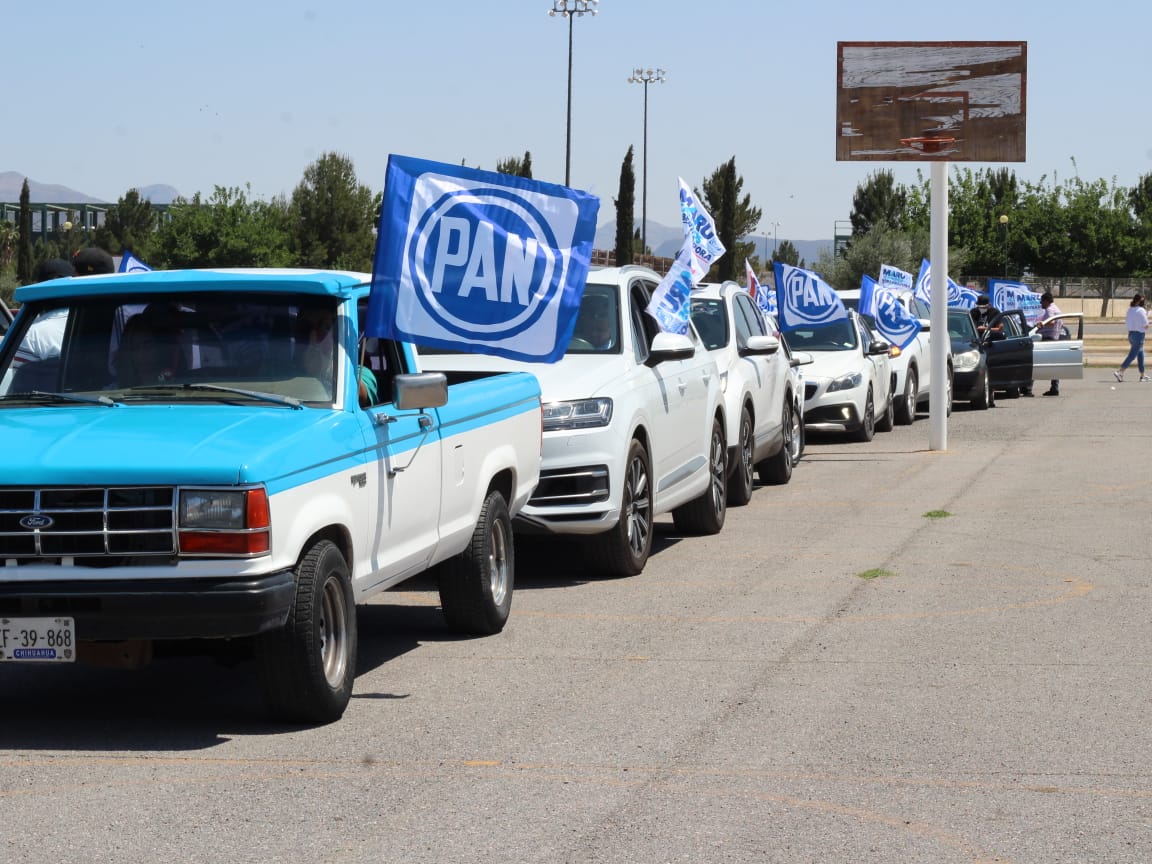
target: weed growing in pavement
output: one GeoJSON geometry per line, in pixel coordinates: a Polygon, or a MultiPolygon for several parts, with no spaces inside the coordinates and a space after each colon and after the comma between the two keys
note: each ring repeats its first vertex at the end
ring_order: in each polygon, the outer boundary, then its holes
{"type": "Polygon", "coordinates": [[[856,574],[858,578],[869,580],[894,576],[894,573],[884,568],[873,568],[856,574]]]}
{"type": "Polygon", "coordinates": [[[923,514],[924,518],[938,519],[951,517],[953,514],[944,510],[932,510],[923,514]]]}

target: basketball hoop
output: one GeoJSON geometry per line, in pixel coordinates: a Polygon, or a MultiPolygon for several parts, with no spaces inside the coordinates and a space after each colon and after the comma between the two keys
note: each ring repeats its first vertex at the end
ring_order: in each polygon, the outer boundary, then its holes
{"type": "Polygon", "coordinates": [[[937,154],[956,142],[955,137],[946,137],[924,136],[920,137],[903,138],[899,140],[901,144],[926,154],[937,154]]]}

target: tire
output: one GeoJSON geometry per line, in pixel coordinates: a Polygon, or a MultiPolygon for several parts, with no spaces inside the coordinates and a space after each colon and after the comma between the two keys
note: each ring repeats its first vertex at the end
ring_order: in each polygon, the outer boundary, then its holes
{"type": "Polygon", "coordinates": [[[865,442],[869,442],[873,440],[875,432],[875,413],[873,392],[871,387],[868,388],[864,410],[864,415],[861,419],[860,427],[854,433],[854,440],[865,442]]]}
{"type": "Polygon", "coordinates": [[[611,576],[634,576],[642,572],[650,555],[653,539],[653,506],[650,457],[642,442],[632,439],[626,459],[620,517],[615,527],[607,533],[589,538],[584,547],[590,565],[597,570],[611,576]]]}
{"type": "Polygon", "coordinates": [[[1020,388],[1016,387],[1009,387],[1004,390],[1005,397],[1009,399],[1015,399],[1020,398],[1021,393],[1020,388]]]}
{"type": "Polygon", "coordinates": [[[953,385],[954,375],[953,368],[949,365],[947,376],[946,403],[946,418],[952,415],[954,396],[954,383],[953,385]]]}
{"type": "Polygon", "coordinates": [[[898,401],[895,422],[901,425],[912,425],[916,419],[917,407],[917,401],[919,397],[918,382],[918,373],[915,367],[909,367],[906,376],[904,392],[898,401]]]}
{"type": "Polygon", "coordinates": [[[890,432],[894,429],[895,415],[893,401],[889,397],[885,412],[876,420],[876,430],[883,432],[890,432]]]}
{"type": "Polygon", "coordinates": [[[737,462],[732,468],[727,487],[727,506],[743,506],[748,504],[752,497],[754,473],[753,456],[754,437],[752,416],[745,405],[741,413],[738,435],[737,462]]]}
{"type": "Polygon", "coordinates": [[[490,490],[485,499],[469,545],[462,553],[442,563],[439,569],[439,592],[442,609],[449,627],[457,632],[475,635],[492,635],[502,630],[510,614],[514,584],[514,548],[511,520],[506,502],[500,491],[490,490]]]}
{"type": "Polygon", "coordinates": [[[326,723],[339,719],[346,709],[354,684],[357,641],[356,613],[348,567],[338,547],[330,541],[321,540],[307,551],[296,567],[296,594],[285,625],[281,629],[256,637],[256,653],[266,701],[275,718],[289,722],[326,723]]]}
{"type": "Polygon", "coordinates": [[[758,464],[758,470],[761,481],[766,484],[779,485],[787,484],[791,478],[794,465],[798,462],[800,442],[797,440],[800,433],[797,428],[800,424],[793,411],[791,403],[787,401],[783,405],[782,420],[783,443],[779,452],[758,464]]]}
{"type": "Polygon", "coordinates": [[[726,463],[726,444],[723,426],[720,418],[714,418],[708,448],[709,487],[697,498],[673,510],[674,525],[682,533],[707,535],[718,534],[722,529],[725,521],[727,496],[726,489],[727,470],[726,463]]]}
{"type": "Polygon", "coordinates": [[[982,376],[981,390],[976,398],[971,401],[971,407],[977,410],[987,410],[992,404],[992,397],[989,385],[987,373],[982,376]]]}

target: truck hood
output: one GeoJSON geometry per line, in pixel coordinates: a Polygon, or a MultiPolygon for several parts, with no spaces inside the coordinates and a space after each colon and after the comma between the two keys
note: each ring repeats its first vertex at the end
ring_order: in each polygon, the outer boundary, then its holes
{"type": "Polygon", "coordinates": [[[349,453],[363,448],[363,436],[353,415],[332,410],[166,404],[162,405],[127,405],[119,407],[64,406],[0,409],[0,439],[4,446],[3,484],[36,485],[230,484],[273,481],[308,469],[320,452],[331,454],[333,448],[317,448],[312,442],[323,435],[325,440],[344,439],[349,453]]]}

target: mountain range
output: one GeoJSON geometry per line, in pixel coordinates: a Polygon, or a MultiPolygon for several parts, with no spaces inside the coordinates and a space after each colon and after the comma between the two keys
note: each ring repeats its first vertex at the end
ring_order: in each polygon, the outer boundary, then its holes
{"type": "MultiPolygon", "coordinates": [[[[27,177],[29,188],[29,203],[84,204],[114,204],[114,201],[106,201],[69,188],[63,185],[43,183],[27,177]]],[[[17,203],[26,175],[13,171],[0,172],[0,202],[17,203]]],[[[142,198],[154,204],[171,204],[180,194],[174,187],[162,184],[135,187],[142,198]]]]}
{"type": "MultiPolygon", "coordinates": [[[[115,203],[85,194],[62,185],[45,183],[28,178],[30,203],[105,204],[115,203]]],[[[672,227],[648,220],[646,236],[648,244],[655,256],[674,258],[682,243],[682,229],[679,225],[672,227]]],[[[14,171],[0,172],[0,202],[17,203],[26,175],[14,171]]],[[[142,198],[156,204],[170,204],[181,195],[173,186],[162,184],[135,187],[142,198]]],[[[834,241],[830,240],[791,240],[802,260],[811,267],[822,250],[831,250],[834,241]]],[[[614,249],[616,227],[614,219],[597,227],[593,246],[598,249],[614,249]]],[[[771,257],[772,250],[769,246],[767,236],[753,235],[757,253],[763,261],[771,257]]]]}

